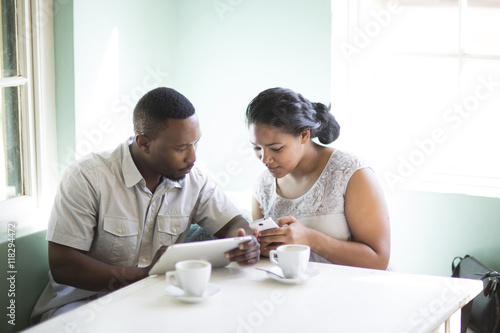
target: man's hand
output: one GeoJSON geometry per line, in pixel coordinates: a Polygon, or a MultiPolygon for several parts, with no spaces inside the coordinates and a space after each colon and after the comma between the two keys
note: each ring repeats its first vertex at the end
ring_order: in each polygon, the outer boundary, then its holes
{"type": "MultiPolygon", "coordinates": [[[[239,244],[238,248],[227,252],[226,257],[229,261],[233,262],[237,262],[240,266],[248,266],[256,264],[259,260],[260,256],[260,245],[254,235],[252,239],[246,242],[239,244]]],[[[244,236],[247,234],[243,228],[239,228],[237,232],[238,237],[244,236]]]]}
{"type": "Polygon", "coordinates": [[[144,271],[147,277],[150,271],[154,266],[161,256],[164,254],[168,247],[168,245],[164,245],[160,247],[155,254],[155,255],[150,265],[147,266],[143,268],[143,272],[144,271]]]}

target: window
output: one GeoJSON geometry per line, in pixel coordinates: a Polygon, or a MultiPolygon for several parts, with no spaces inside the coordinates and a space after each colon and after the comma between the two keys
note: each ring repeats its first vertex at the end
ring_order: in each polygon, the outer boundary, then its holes
{"type": "MultiPolygon", "coordinates": [[[[55,133],[49,133],[55,125],[53,87],[53,54],[52,1],[44,0],[0,0],[1,22],[0,30],[2,49],[0,56],[0,220],[16,221],[22,225],[31,223],[22,221],[29,212],[33,213],[42,206],[43,198],[49,199],[54,180],[57,176],[50,168],[50,160],[56,161],[56,150],[55,133]]],[[[0,223],[2,230],[5,225],[0,223]]]]}
{"type": "Polygon", "coordinates": [[[18,10],[16,5],[16,1],[7,1],[3,0],[0,2],[1,10],[1,37],[2,51],[0,59],[1,69],[1,101],[2,105],[0,117],[0,156],[2,156],[2,163],[0,166],[0,200],[5,200],[22,195],[24,191],[22,171],[22,154],[23,150],[21,146],[21,113],[26,107],[22,105],[22,100],[21,95],[25,96],[28,88],[28,81],[26,73],[26,49],[22,47],[18,33],[22,27],[18,26],[19,20],[17,16],[18,10]]]}
{"type": "Polygon", "coordinates": [[[459,193],[500,198],[500,133],[497,129],[500,124],[500,22],[500,2],[491,0],[359,0],[355,1],[332,1],[333,29],[332,58],[332,100],[337,103],[338,117],[344,130],[341,138],[347,146],[359,152],[375,164],[383,185],[390,189],[414,189],[430,191],[459,193]]]}

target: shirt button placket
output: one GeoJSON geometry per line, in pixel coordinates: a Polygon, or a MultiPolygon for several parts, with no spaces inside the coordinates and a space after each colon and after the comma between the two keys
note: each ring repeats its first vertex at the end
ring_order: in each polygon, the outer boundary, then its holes
{"type": "Polygon", "coordinates": [[[154,213],[156,205],[154,198],[154,196],[151,196],[151,200],[148,208],[144,224],[144,228],[145,232],[143,235],[142,239],[140,255],[140,260],[142,264],[146,264],[151,260],[152,256],[152,240],[153,236],[152,229],[152,222],[154,219],[155,214],[154,213]]]}

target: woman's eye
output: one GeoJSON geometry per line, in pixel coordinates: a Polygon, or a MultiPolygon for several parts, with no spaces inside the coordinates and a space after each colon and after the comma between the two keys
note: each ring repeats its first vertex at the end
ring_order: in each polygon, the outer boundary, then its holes
{"type": "Polygon", "coordinates": [[[259,147],[253,147],[254,150],[257,151],[261,150],[261,148],[259,147]]]}
{"type": "Polygon", "coordinates": [[[278,152],[282,150],[283,149],[283,145],[282,147],[274,149],[272,149],[273,151],[278,152]]]}

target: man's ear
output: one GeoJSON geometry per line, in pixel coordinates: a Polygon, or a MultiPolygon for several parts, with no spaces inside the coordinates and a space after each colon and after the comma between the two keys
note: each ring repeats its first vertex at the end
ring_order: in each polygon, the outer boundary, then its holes
{"type": "Polygon", "coordinates": [[[136,136],[135,140],[139,148],[143,151],[147,153],[149,150],[150,141],[148,137],[144,135],[140,134],[136,136]]]}

